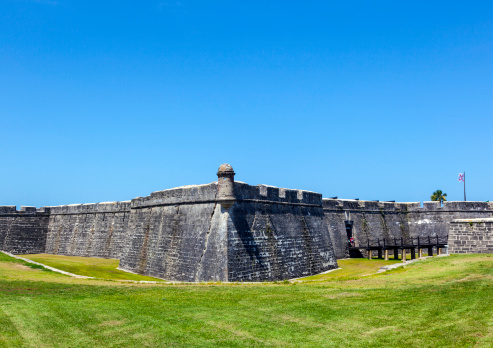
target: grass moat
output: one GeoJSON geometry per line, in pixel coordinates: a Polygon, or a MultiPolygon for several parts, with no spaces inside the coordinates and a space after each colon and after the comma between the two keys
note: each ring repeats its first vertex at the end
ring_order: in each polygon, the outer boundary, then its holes
{"type": "Polygon", "coordinates": [[[103,279],[116,280],[150,281],[163,281],[160,279],[151,277],[127,272],[117,269],[119,265],[119,260],[115,259],[108,259],[70,256],[43,254],[30,254],[28,255],[18,255],[30,260],[68,272],[79,275],[103,279]]]}
{"type": "Polygon", "coordinates": [[[143,284],[120,281],[129,277],[119,278],[109,261],[119,263],[115,260],[64,257],[58,259],[48,255],[27,255],[31,259],[73,273],[94,276],[98,279],[79,279],[52,272],[0,253],[0,347],[115,347],[130,346],[153,347],[173,346],[194,347],[246,347],[250,346],[299,347],[370,347],[393,346],[442,347],[493,347],[493,255],[457,255],[425,259],[388,272],[375,274],[380,267],[397,261],[354,259],[339,261],[339,270],[290,282],[271,282],[252,284],[231,283],[185,284],[143,284]]]}

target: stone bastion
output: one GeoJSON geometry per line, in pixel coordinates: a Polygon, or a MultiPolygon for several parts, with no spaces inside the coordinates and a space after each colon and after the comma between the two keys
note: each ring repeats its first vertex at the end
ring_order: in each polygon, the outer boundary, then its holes
{"type": "MultiPolygon", "coordinates": [[[[453,221],[459,219],[493,219],[493,202],[444,202],[442,207],[439,202],[405,203],[322,198],[321,194],[307,191],[286,189],[263,185],[253,186],[234,180],[235,172],[229,164],[222,164],[217,173],[217,181],[203,185],[192,185],[154,192],[145,197],[138,197],[128,201],[65,205],[39,208],[22,206],[18,211],[15,206],[0,206],[0,249],[17,254],[43,253],[120,259],[120,269],[170,280],[195,282],[202,281],[260,281],[289,279],[320,273],[337,267],[337,259],[349,257],[347,238],[352,237],[360,244],[384,239],[427,237],[446,237],[452,231],[454,243],[458,249],[462,239],[479,238],[492,223],[484,222],[473,231],[469,231],[470,224],[453,221]],[[477,237],[465,236],[471,232],[477,237]]],[[[460,252],[474,249],[464,247],[460,252]]]]}
{"type": "Polygon", "coordinates": [[[154,192],[150,196],[134,198],[130,201],[67,205],[37,209],[33,207],[23,207],[19,212],[13,207],[0,207],[0,249],[16,253],[43,253],[120,259],[120,269],[170,280],[195,282],[202,281],[254,281],[281,280],[317,274],[337,267],[336,259],[324,217],[321,194],[305,191],[285,189],[262,185],[254,186],[234,181],[234,171],[230,165],[223,164],[217,173],[218,181],[209,184],[188,186],[154,192]]]}

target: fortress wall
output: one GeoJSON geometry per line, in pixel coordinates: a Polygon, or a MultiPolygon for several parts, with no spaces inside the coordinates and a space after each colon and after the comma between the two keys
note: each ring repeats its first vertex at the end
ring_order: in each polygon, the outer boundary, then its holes
{"type": "Polygon", "coordinates": [[[120,263],[120,268],[142,274],[149,275],[170,280],[185,281],[216,280],[227,280],[225,258],[227,254],[225,242],[220,241],[218,230],[221,214],[220,206],[215,202],[217,191],[217,182],[205,185],[190,186],[155,192],[147,197],[140,197],[132,200],[132,207],[129,222],[129,230],[133,232],[127,237],[120,263]],[[214,258],[219,255],[223,257],[214,258]]]}
{"type": "Polygon", "coordinates": [[[238,200],[231,209],[230,213],[232,224],[228,230],[228,264],[230,281],[248,281],[277,280],[295,278],[319,273],[337,267],[328,228],[324,220],[321,195],[313,192],[283,189],[266,186],[252,186],[241,183],[235,183],[235,193],[238,200]]]}
{"type": "Polygon", "coordinates": [[[409,228],[412,236],[418,236],[425,237],[429,235],[434,236],[444,237],[448,235],[448,226],[451,221],[455,219],[493,218],[493,202],[455,201],[450,201],[444,203],[442,208],[438,202],[423,202],[423,208],[415,208],[410,210],[408,215],[409,221],[409,228]]]}
{"type": "Polygon", "coordinates": [[[323,199],[325,220],[329,228],[329,232],[333,241],[334,248],[337,258],[343,258],[348,256],[347,241],[347,236],[345,228],[345,220],[353,222],[352,232],[357,245],[364,245],[369,238],[371,244],[382,238],[388,239],[412,238],[433,236],[446,237],[448,233],[448,225],[453,219],[476,218],[486,218],[493,217],[493,202],[460,202],[453,201],[447,202],[441,207],[439,202],[424,202],[422,208],[419,202],[403,203],[329,199],[323,199]]]}
{"type": "Polygon", "coordinates": [[[323,199],[323,203],[324,221],[327,226],[334,250],[335,256],[338,259],[349,257],[349,254],[347,248],[347,237],[345,221],[348,220],[346,212],[343,209],[343,202],[350,206],[353,202],[357,205],[357,201],[346,201],[330,199],[323,199]]]}
{"type": "Polygon", "coordinates": [[[481,218],[479,219],[457,219],[450,222],[449,227],[449,239],[448,241],[450,253],[493,253],[493,218],[481,218]]]}
{"type": "Polygon", "coordinates": [[[337,258],[349,257],[348,247],[348,238],[345,221],[352,221],[352,235],[357,245],[366,244],[368,240],[375,242],[379,239],[383,239],[390,240],[395,238],[410,237],[410,232],[407,217],[407,211],[412,204],[405,203],[383,202],[351,200],[323,199],[324,217],[329,229],[337,258]]]}
{"type": "Polygon", "coordinates": [[[455,219],[493,218],[493,203],[477,202],[445,202],[443,208],[437,202],[405,203],[331,199],[323,199],[320,193],[286,189],[263,185],[253,186],[234,181],[234,171],[230,165],[222,164],[218,171],[218,181],[210,184],[189,186],[154,192],[148,196],[135,198],[131,201],[68,205],[42,208],[23,207],[18,212],[14,206],[0,206],[0,248],[15,253],[45,253],[120,259],[120,268],[142,274],[178,281],[252,281],[279,280],[316,274],[337,267],[336,259],[349,256],[346,229],[346,223],[358,246],[382,240],[433,236],[445,237],[448,232],[448,224],[455,219]]]}
{"type": "Polygon", "coordinates": [[[252,186],[225,178],[220,185],[216,182],[207,185],[189,186],[155,192],[146,197],[139,197],[131,201],[68,205],[44,208],[38,211],[34,208],[25,208],[26,212],[17,212],[13,206],[0,208],[0,232],[1,245],[16,245],[17,251],[120,259],[120,267],[126,270],[171,280],[184,281],[248,281],[279,280],[315,274],[337,267],[336,261],[323,212],[321,195],[313,192],[284,189],[264,185],[252,186]],[[31,230],[41,232],[42,239],[29,239],[31,248],[26,248],[27,242],[20,242],[19,236],[30,236],[26,218],[14,228],[16,219],[21,215],[44,220],[32,223],[31,230]],[[227,195],[220,195],[221,187],[232,191],[227,195]]]}
{"type": "Polygon", "coordinates": [[[38,210],[34,207],[28,207],[22,206],[18,212],[15,206],[0,206],[0,250],[6,251],[15,254],[31,254],[44,252],[48,227],[49,215],[49,209],[42,208],[38,210]]]}
{"type": "Polygon", "coordinates": [[[130,201],[124,202],[109,202],[89,204],[79,204],[50,207],[50,212],[48,234],[46,244],[45,252],[51,254],[92,257],[113,258],[119,259],[122,251],[126,235],[130,209],[130,201]]]}
{"type": "Polygon", "coordinates": [[[278,280],[319,273],[337,266],[324,220],[320,194],[304,191],[290,190],[264,186],[253,186],[236,182],[234,186],[236,201],[229,210],[223,207],[217,197],[218,187],[217,183],[179,188],[156,192],[147,197],[133,199],[129,227],[132,233],[126,241],[120,268],[169,280],[186,281],[249,281],[278,280]]]}

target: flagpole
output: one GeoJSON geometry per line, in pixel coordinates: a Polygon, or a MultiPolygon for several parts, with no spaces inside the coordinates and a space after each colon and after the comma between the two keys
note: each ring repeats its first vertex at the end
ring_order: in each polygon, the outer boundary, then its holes
{"type": "Polygon", "coordinates": [[[465,180],[465,170],[464,173],[464,181],[463,179],[464,183],[464,201],[466,201],[466,195],[465,180]]]}

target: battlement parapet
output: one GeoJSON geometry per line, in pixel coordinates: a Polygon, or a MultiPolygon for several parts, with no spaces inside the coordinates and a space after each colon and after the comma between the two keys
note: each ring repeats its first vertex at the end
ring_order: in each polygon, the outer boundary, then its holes
{"type": "Polygon", "coordinates": [[[354,200],[334,199],[330,199],[324,198],[322,201],[324,210],[361,211],[375,211],[390,212],[394,211],[397,212],[402,211],[404,212],[419,208],[421,203],[417,202],[404,202],[372,201],[354,200]]]}
{"type": "Polygon", "coordinates": [[[17,212],[16,207],[17,206],[0,206],[0,213],[15,213],[17,212]]]}
{"type": "Polygon", "coordinates": [[[67,214],[76,214],[99,213],[105,213],[126,212],[130,211],[130,201],[116,201],[114,202],[103,202],[97,203],[79,204],[75,204],[58,206],[48,207],[44,207],[45,209],[49,209],[49,212],[54,215],[67,214]]]}
{"type": "Polygon", "coordinates": [[[323,208],[329,210],[361,210],[364,208],[364,204],[362,201],[356,200],[331,199],[327,199],[325,197],[322,201],[323,208]]]}
{"type": "Polygon", "coordinates": [[[303,190],[298,190],[282,188],[266,185],[260,185],[254,186],[239,182],[235,182],[235,196],[237,200],[248,200],[285,203],[315,205],[322,206],[322,194],[303,190]]]}
{"type": "MultiPolygon", "coordinates": [[[[374,201],[364,201],[363,200],[364,210],[383,210],[383,203],[374,201]]],[[[395,209],[395,206],[394,207],[395,209]]]]}
{"type": "Polygon", "coordinates": [[[423,201],[423,206],[422,210],[427,210],[425,211],[434,210],[442,209],[441,202],[439,201],[425,201],[424,203],[423,201]]]}
{"type": "Polygon", "coordinates": [[[476,210],[480,211],[489,210],[493,210],[493,202],[471,201],[445,201],[444,203],[444,207],[448,210],[469,210],[467,211],[476,210]]]}
{"type": "MultiPolygon", "coordinates": [[[[150,196],[133,198],[131,208],[141,208],[157,206],[184,204],[195,204],[216,202],[217,196],[218,188],[217,181],[209,184],[178,187],[171,189],[153,192],[150,196]]],[[[274,203],[277,202],[281,203],[302,204],[315,205],[322,206],[322,194],[308,191],[288,189],[265,185],[252,186],[241,182],[234,182],[234,189],[235,199],[239,201],[262,201],[274,203]]]]}
{"type": "Polygon", "coordinates": [[[342,205],[340,201],[341,200],[323,198],[322,201],[322,203],[323,209],[338,210],[342,210],[342,205]]]}
{"type": "Polygon", "coordinates": [[[399,212],[408,212],[427,213],[431,212],[464,211],[493,212],[493,202],[457,201],[445,201],[442,206],[439,201],[429,201],[423,202],[422,208],[420,202],[398,202],[376,201],[351,200],[327,198],[323,198],[322,202],[324,210],[340,210],[344,211],[348,210],[355,211],[378,211],[389,212],[394,211],[399,212]]]}
{"type": "Polygon", "coordinates": [[[421,209],[421,203],[419,202],[400,202],[399,204],[401,208],[402,211],[414,211],[420,209],[421,209]]]}
{"type": "Polygon", "coordinates": [[[215,201],[217,193],[217,182],[213,182],[213,183],[201,185],[189,185],[160,191],[152,192],[149,196],[143,197],[138,197],[131,200],[131,208],[139,208],[180,204],[189,204],[211,202],[215,201]]]}
{"type": "Polygon", "coordinates": [[[28,214],[45,213],[49,213],[49,208],[44,207],[40,208],[39,209],[33,206],[21,206],[20,211],[19,209],[18,211],[16,206],[0,206],[0,214],[28,214]]]}

